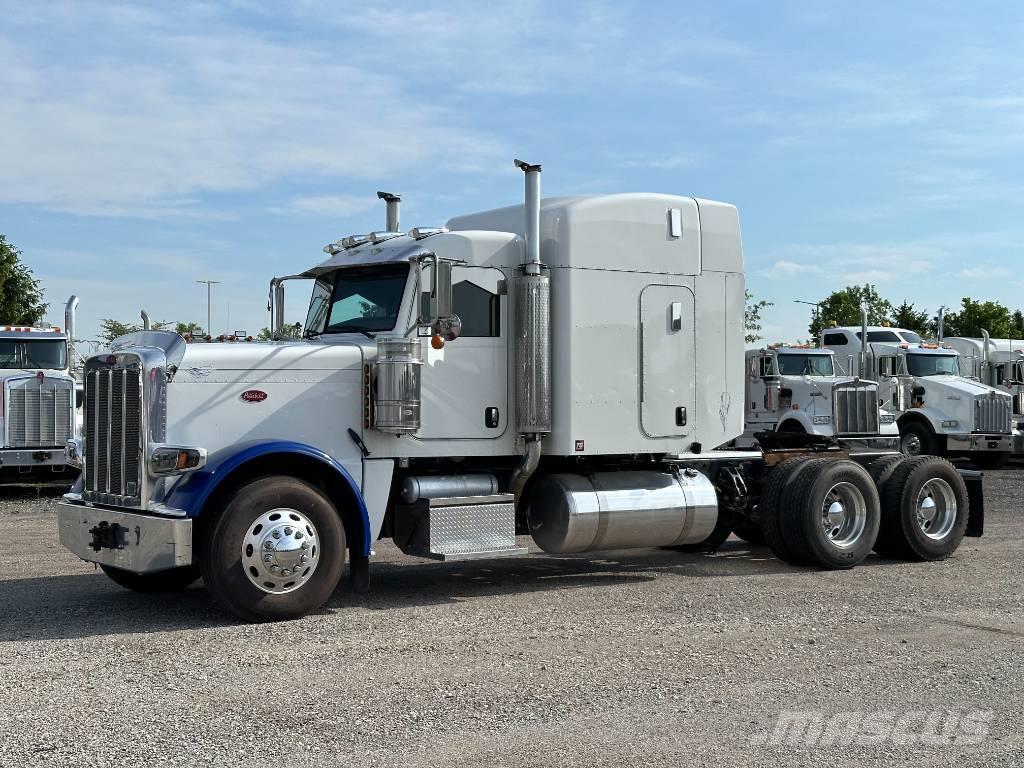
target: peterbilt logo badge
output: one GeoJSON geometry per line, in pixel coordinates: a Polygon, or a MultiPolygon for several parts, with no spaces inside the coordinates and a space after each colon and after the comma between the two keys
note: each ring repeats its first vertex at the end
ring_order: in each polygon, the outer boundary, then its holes
{"type": "Polygon", "coordinates": [[[240,399],[246,402],[257,403],[265,401],[269,395],[265,391],[253,389],[255,390],[247,390],[240,394],[240,399]]]}

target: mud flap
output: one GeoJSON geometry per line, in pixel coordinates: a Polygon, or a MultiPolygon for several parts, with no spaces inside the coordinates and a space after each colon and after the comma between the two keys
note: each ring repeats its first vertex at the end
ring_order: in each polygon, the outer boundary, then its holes
{"type": "Polygon", "coordinates": [[[964,481],[968,492],[969,506],[969,516],[965,536],[972,537],[982,537],[984,529],[984,513],[983,472],[971,470],[958,470],[964,481]]]}

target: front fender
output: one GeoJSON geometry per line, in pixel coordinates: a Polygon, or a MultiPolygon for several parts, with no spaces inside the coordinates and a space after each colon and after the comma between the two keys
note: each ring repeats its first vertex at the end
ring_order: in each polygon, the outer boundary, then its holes
{"type": "Polygon", "coordinates": [[[210,498],[220,485],[236,470],[253,460],[270,455],[296,455],[315,460],[324,465],[325,471],[335,474],[338,480],[347,485],[358,504],[358,514],[362,519],[364,535],[363,550],[367,554],[370,549],[370,522],[366,504],[359,486],[344,467],[334,458],[320,449],[299,442],[276,440],[267,440],[231,445],[209,455],[205,468],[188,474],[170,490],[164,503],[167,507],[184,510],[190,519],[199,516],[210,498]]]}
{"type": "Polygon", "coordinates": [[[791,411],[780,418],[775,431],[782,432],[788,423],[795,422],[799,424],[807,434],[815,434],[825,436],[833,436],[833,427],[832,423],[815,425],[813,422],[812,415],[802,410],[797,411],[791,411]]]}
{"type": "MultiPolygon", "coordinates": [[[[941,410],[926,405],[922,407],[909,409],[898,421],[898,424],[902,424],[914,418],[924,419],[932,429],[935,434],[940,435],[945,434],[946,430],[942,426],[942,422],[949,417],[941,410]]],[[[966,431],[970,431],[969,426],[966,431]]]]}

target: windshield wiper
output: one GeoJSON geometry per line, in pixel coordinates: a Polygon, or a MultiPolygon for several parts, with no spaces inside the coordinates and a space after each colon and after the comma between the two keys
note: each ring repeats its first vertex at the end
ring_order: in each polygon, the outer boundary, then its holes
{"type": "Polygon", "coordinates": [[[307,331],[303,333],[302,339],[311,339],[319,337],[322,333],[318,331],[307,331]]]}
{"type": "Polygon", "coordinates": [[[341,325],[343,326],[331,327],[324,332],[331,333],[358,332],[361,333],[369,339],[374,339],[375,337],[372,333],[363,327],[352,325],[341,325]]]}

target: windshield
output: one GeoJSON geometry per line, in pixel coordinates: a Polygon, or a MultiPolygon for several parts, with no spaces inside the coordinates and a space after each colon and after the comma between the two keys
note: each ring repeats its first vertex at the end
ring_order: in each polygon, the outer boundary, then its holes
{"type": "Polygon", "coordinates": [[[910,376],[959,375],[958,356],[952,355],[907,354],[907,366],[910,376]]]}
{"type": "Polygon", "coordinates": [[[781,354],[776,357],[780,375],[803,375],[827,377],[835,376],[832,355],[817,355],[781,354]]]}
{"type": "Polygon", "coordinates": [[[0,368],[7,369],[50,369],[59,370],[66,368],[66,341],[58,339],[47,339],[25,340],[1,339],[0,344],[0,368]]]}
{"type": "Polygon", "coordinates": [[[914,344],[919,344],[923,341],[922,337],[915,333],[910,331],[902,331],[901,333],[904,341],[914,344]]]}
{"type": "Polygon", "coordinates": [[[408,263],[389,265],[381,265],[365,268],[348,268],[316,281],[311,299],[306,326],[306,335],[322,333],[388,331],[395,328],[409,270],[408,263]]]}

